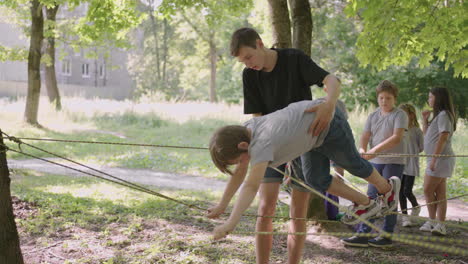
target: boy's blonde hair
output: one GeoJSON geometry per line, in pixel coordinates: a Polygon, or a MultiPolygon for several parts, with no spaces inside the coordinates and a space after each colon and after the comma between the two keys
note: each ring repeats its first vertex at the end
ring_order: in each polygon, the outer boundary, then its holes
{"type": "Polygon", "coordinates": [[[250,136],[248,131],[246,127],[237,125],[232,125],[228,126],[222,127],[215,131],[210,140],[209,145],[209,149],[212,160],[216,167],[222,172],[231,175],[234,173],[227,167],[231,165],[229,162],[239,157],[243,153],[249,152],[247,150],[239,149],[238,144],[242,142],[246,142],[250,144],[250,136]]]}
{"type": "Polygon", "coordinates": [[[417,119],[416,110],[414,106],[410,104],[401,104],[400,107],[400,109],[404,110],[407,114],[409,119],[409,128],[414,127],[420,127],[417,119]]]}
{"type": "Polygon", "coordinates": [[[376,89],[377,96],[382,92],[387,92],[391,94],[396,98],[397,98],[398,94],[398,89],[396,85],[391,82],[387,80],[382,80],[378,85],[376,89]]]}

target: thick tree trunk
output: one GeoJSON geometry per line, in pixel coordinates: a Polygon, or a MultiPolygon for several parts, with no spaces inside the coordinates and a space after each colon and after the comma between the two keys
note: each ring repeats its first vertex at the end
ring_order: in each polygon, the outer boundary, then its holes
{"type": "MultiPolygon", "coordinates": [[[[311,40],[312,20],[310,10],[310,6],[307,0],[290,0],[294,24],[294,36],[295,48],[303,50],[306,54],[310,55],[311,45],[311,40]]],[[[286,0],[268,0],[270,6],[272,23],[273,25],[273,35],[275,46],[279,48],[287,48],[291,47],[291,29],[288,8],[286,0]]],[[[323,219],[327,219],[325,209],[324,200],[318,196],[312,193],[310,199],[307,216],[308,218],[323,219]]]]}
{"type": "Polygon", "coordinates": [[[13,212],[10,189],[10,180],[4,145],[3,139],[0,135],[0,263],[17,264],[24,264],[20,246],[19,238],[13,212]]]}
{"type": "Polygon", "coordinates": [[[28,90],[26,102],[25,117],[26,122],[33,125],[39,125],[37,119],[38,114],[39,102],[41,83],[40,70],[41,50],[43,38],[43,26],[44,20],[42,10],[42,6],[39,2],[39,0],[33,0],[31,3],[31,21],[32,19],[31,30],[30,45],[28,59],[28,90]]]}
{"type": "Polygon", "coordinates": [[[292,47],[301,50],[309,56],[311,55],[311,44],[313,24],[312,20],[311,11],[309,0],[289,0],[291,11],[291,16],[293,28],[293,34],[292,47]]]}
{"type": "MultiPolygon", "coordinates": [[[[45,50],[47,55],[51,58],[51,64],[45,66],[45,82],[48,95],[50,102],[55,104],[55,109],[60,111],[62,107],[61,104],[61,99],[57,84],[56,74],[55,67],[55,36],[49,36],[46,41],[46,46],[45,50]]],[[[51,8],[45,8],[47,20],[52,21],[54,26],[49,30],[54,30],[55,28],[56,15],[59,8],[59,4],[51,8]]]]}
{"type": "Polygon", "coordinates": [[[287,0],[268,0],[270,9],[271,19],[273,30],[273,46],[279,48],[287,48],[291,47],[291,27],[288,9],[287,0]]]}
{"type": "Polygon", "coordinates": [[[214,34],[211,34],[210,39],[209,45],[210,49],[210,72],[211,70],[210,77],[210,102],[217,102],[216,87],[216,78],[217,58],[217,52],[216,47],[214,41],[214,34]]]}

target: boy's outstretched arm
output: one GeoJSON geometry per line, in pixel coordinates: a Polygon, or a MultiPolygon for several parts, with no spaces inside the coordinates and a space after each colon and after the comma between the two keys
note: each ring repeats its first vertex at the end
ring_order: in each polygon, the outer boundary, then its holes
{"type": "Polygon", "coordinates": [[[221,200],[218,205],[214,206],[215,207],[208,208],[208,212],[207,217],[210,218],[216,218],[223,213],[229,204],[232,198],[244,180],[248,169],[249,159],[245,159],[240,161],[237,165],[233,174],[230,178],[225,188],[224,193],[221,200]]]}
{"type": "Polygon", "coordinates": [[[251,169],[249,174],[242,187],[241,191],[231,214],[227,222],[219,226],[214,229],[213,234],[215,240],[225,237],[228,233],[234,229],[240,220],[241,217],[245,210],[249,207],[256,195],[268,165],[268,162],[263,162],[254,165],[251,169]]]}

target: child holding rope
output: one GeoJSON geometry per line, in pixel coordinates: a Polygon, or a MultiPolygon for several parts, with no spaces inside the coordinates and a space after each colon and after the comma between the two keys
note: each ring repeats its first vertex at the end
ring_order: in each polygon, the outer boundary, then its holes
{"type": "MultiPolygon", "coordinates": [[[[406,157],[406,163],[401,181],[400,200],[400,206],[402,213],[407,215],[407,198],[412,205],[411,216],[418,216],[421,210],[414,194],[413,193],[413,189],[415,177],[419,176],[419,157],[417,156],[406,157]]],[[[424,138],[422,130],[420,129],[416,114],[415,108],[410,104],[403,104],[399,107],[405,111],[409,119],[408,126],[408,130],[404,139],[404,143],[406,144],[407,154],[413,155],[417,155],[423,151],[424,145],[424,138]]],[[[413,226],[414,224],[409,217],[403,215],[402,222],[402,226],[405,227],[413,226]]]]}
{"type": "MultiPolygon", "coordinates": [[[[430,90],[428,102],[433,111],[423,111],[424,150],[426,154],[439,154],[454,155],[451,145],[451,138],[456,128],[456,117],[451,97],[447,88],[438,87],[430,90]],[[431,112],[433,117],[429,120],[431,112]]],[[[427,166],[425,171],[424,186],[424,192],[426,203],[440,202],[427,205],[430,219],[436,219],[440,222],[434,225],[429,221],[425,222],[420,229],[422,231],[429,231],[436,235],[446,235],[446,226],[441,222],[445,221],[447,207],[446,194],[446,179],[452,176],[455,165],[455,157],[429,157],[427,160],[427,166]]]]}
{"type": "MultiPolygon", "coordinates": [[[[390,157],[371,155],[375,153],[406,153],[406,151],[403,139],[405,131],[408,127],[408,117],[404,111],[395,107],[396,100],[398,93],[398,88],[388,80],[383,80],[376,88],[378,104],[379,106],[374,112],[370,114],[366,122],[365,127],[360,140],[360,151],[365,159],[371,160],[372,164],[385,179],[396,178],[400,179],[403,172],[405,161],[405,157],[390,157]],[[368,143],[372,149],[367,151],[368,143]]],[[[375,247],[388,247],[392,246],[392,240],[386,237],[380,236],[370,239],[360,236],[353,236],[342,240],[344,244],[349,246],[364,247],[372,246],[375,247]]],[[[397,214],[385,215],[383,230],[389,233],[393,233],[397,220],[397,214]]],[[[368,186],[367,195],[372,198],[376,198],[378,189],[371,182],[368,186]]],[[[362,222],[358,229],[358,233],[369,233],[372,228],[362,222]]],[[[370,222],[376,221],[371,219],[370,222]]]]}
{"type": "MultiPolygon", "coordinates": [[[[374,169],[370,163],[361,157],[355,146],[351,129],[340,110],[336,109],[331,122],[329,126],[317,136],[308,135],[309,124],[316,118],[316,113],[306,110],[323,102],[319,100],[295,102],[285,108],[264,116],[256,117],[248,121],[242,126],[228,126],[218,129],[211,138],[209,148],[213,162],[220,171],[232,175],[221,200],[217,207],[225,208],[242,183],[244,183],[236,203],[227,222],[214,229],[214,238],[219,239],[225,236],[236,227],[243,213],[251,204],[257,193],[264,174],[267,167],[273,167],[291,160],[301,155],[303,173],[295,176],[320,192],[326,191],[355,202],[341,220],[347,224],[355,224],[362,220],[396,208],[398,201],[400,181],[396,176],[387,181],[374,169]],[[380,200],[373,200],[351,188],[342,181],[331,176],[329,172],[330,168],[329,160],[332,160],[352,174],[362,178],[375,185],[379,193],[383,195],[380,200]],[[229,169],[228,165],[237,165],[234,173],[229,169]],[[249,162],[252,167],[248,176],[245,178],[249,162]]],[[[214,208],[214,211],[223,212],[214,208]]]]}

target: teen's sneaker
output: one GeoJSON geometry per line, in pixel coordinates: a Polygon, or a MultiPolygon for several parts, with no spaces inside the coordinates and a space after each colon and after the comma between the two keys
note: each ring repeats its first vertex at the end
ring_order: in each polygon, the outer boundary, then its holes
{"type": "Polygon", "coordinates": [[[426,221],[419,229],[420,231],[431,232],[433,228],[433,226],[431,222],[430,221],[426,221]]]}
{"type": "Polygon", "coordinates": [[[381,196],[382,206],[382,215],[388,212],[392,211],[397,207],[399,199],[399,195],[401,184],[401,182],[399,178],[395,176],[392,176],[389,180],[389,184],[390,184],[392,189],[388,192],[381,196]]]}
{"type": "Polygon", "coordinates": [[[345,238],[341,240],[344,245],[356,247],[368,247],[368,239],[367,237],[353,236],[349,238],[345,238]]]}
{"type": "Polygon", "coordinates": [[[368,245],[373,247],[384,248],[392,247],[393,245],[392,241],[391,239],[380,236],[377,237],[372,239],[368,241],[368,245]]]}
{"type": "Polygon", "coordinates": [[[411,211],[411,216],[419,216],[421,209],[421,207],[415,207],[417,208],[413,208],[411,211]]]}
{"type": "Polygon", "coordinates": [[[410,218],[407,216],[402,216],[402,226],[405,227],[410,227],[414,225],[413,222],[411,222],[410,218]]]}
{"type": "Polygon", "coordinates": [[[446,229],[445,225],[441,223],[438,223],[432,228],[431,233],[434,235],[441,236],[445,236],[446,234],[446,229]]]}
{"type": "Polygon", "coordinates": [[[370,200],[370,201],[369,205],[357,205],[355,204],[348,207],[347,211],[343,217],[341,219],[342,222],[348,225],[353,225],[358,223],[364,220],[374,216],[378,214],[381,210],[380,204],[373,200],[370,200]],[[361,218],[358,218],[354,215],[357,215],[361,218]]]}

